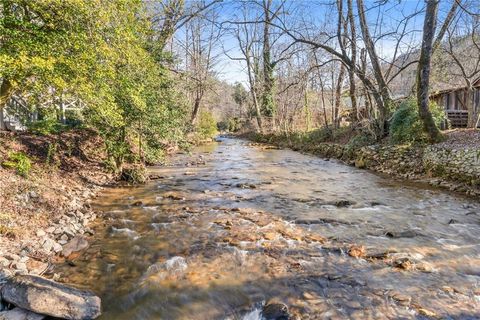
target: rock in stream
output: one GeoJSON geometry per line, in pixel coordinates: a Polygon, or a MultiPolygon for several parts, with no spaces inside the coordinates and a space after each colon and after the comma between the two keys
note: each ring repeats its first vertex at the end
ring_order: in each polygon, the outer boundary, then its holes
{"type": "Polygon", "coordinates": [[[51,316],[64,319],[78,320],[95,319],[101,314],[101,300],[91,292],[77,289],[61,284],[52,281],[41,277],[28,275],[23,275],[7,279],[1,290],[1,295],[3,300],[16,306],[39,314],[51,316]]]}

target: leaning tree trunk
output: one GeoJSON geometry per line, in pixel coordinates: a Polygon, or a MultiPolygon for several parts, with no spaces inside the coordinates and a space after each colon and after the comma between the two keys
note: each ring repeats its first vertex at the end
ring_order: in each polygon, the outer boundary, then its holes
{"type": "Polygon", "coordinates": [[[200,107],[201,97],[202,96],[197,96],[194,102],[194,105],[191,118],[191,123],[192,127],[196,122],[198,117],[200,107]]]}
{"type": "Polygon", "coordinates": [[[438,142],[441,138],[441,134],[435,123],[429,108],[429,90],[431,66],[431,57],[433,49],[433,41],[435,33],[438,9],[438,0],[427,0],[426,14],[425,15],[423,30],[423,36],[420,57],[418,64],[417,75],[417,102],[419,110],[419,114],[422,121],[425,132],[427,133],[431,142],[438,142]]]}

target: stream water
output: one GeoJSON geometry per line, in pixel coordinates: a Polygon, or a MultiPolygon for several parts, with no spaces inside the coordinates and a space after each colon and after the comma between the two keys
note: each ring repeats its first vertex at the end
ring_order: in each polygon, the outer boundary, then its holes
{"type": "Polygon", "coordinates": [[[480,206],[477,201],[422,185],[393,180],[331,160],[319,158],[291,151],[261,147],[242,140],[224,138],[221,142],[197,148],[189,155],[174,156],[170,165],[152,168],[152,172],[162,178],[138,187],[122,187],[109,189],[96,199],[94,207],[110,219],[96,226],[96,233],[89,249],[74,261],[56,267],[65,281],[94,291],[102,297],[104,313],[100,319],[263,319],[276,319],[264,310],[265,304],[283,303],[288,306],[291,319],[419,319],[431,317],[450,319],[480,319],[480,206]]]}

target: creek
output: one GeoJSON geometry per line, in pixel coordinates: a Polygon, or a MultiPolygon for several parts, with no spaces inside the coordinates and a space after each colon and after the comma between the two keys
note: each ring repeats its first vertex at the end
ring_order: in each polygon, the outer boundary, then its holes
{"type": "Polygon", "coordinates": [[[100,319],[260,319],[265,304],[280,302],[287,305],[292,319],[420,319],[434,316],[449,319],[480,319],[480,204],[475,200],[417,183],[395,180],[337,162],[287,150],[278,150],[236,139],[222,138],[220,142],[198,147],[189,154],[181,154],[171,157],[169,165],[151,168],[151,173],[161,178],[141,186],[108,188],[94,201],[94,208],[104,213],[107,220],[95,226],[96,233],[88,250],[73,262],[60,264],[56,268],[65,282],[92,290],[102,298],[103,314],[100,319]]]}

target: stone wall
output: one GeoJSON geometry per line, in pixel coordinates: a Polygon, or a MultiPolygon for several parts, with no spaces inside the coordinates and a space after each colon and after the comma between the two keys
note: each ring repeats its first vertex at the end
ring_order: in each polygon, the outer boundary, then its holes
{"type": "Polygon", "coordinates": [[[427,173],[433,176],[447,178],[453,180],[462,182],[475,187],[480,187],[480,149],[455,149],[433,145],[426,148],[424,152],[423,163],[427,173]]]}
{"type": "Polygon", "coordinates": [[[355,166],[362,168],[366,168],[396,176],[407,178],[411,178],[423,173],[424,169],[422,163],[423,149],[409,146],[390,146],[374,145],[360,148],[355,153],[355,166]]]}

